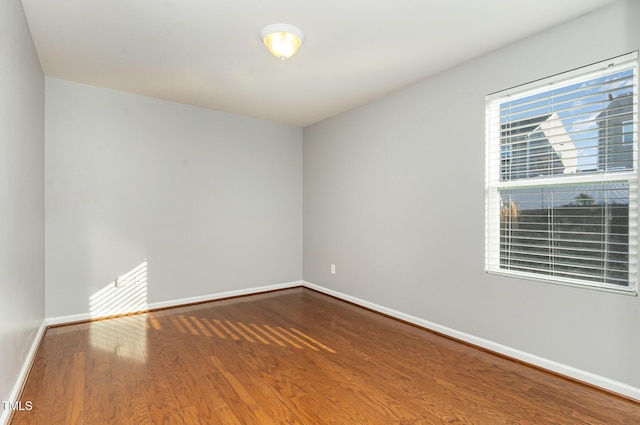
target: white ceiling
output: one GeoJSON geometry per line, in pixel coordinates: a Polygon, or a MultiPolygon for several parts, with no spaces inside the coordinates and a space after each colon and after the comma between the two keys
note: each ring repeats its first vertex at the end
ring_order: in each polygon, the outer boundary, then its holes
{"type": "Polygon", "coordinates": [[[401,88],[460,63],[599,8],[615,0],[206,0],[22,0],[44,73],[49,76],[303,127],[401,88]],[[284,62],[273,57],[262,44],[258,34],[265,25],[278,22],[293,24],[303,29],[306,39],[297,55],[284,62]]]}

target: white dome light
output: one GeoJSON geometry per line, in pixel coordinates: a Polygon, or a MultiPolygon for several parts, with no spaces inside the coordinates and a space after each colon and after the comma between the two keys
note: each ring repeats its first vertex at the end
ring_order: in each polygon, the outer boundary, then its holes
{"type": "Polygon", "coordinates": [[[272,24],[263,28],[261,32],[261,38],[271,53],[275,56],[283,60],[287,59],[295,54],[304,41],[304,34],[300,28],[287,24],[272,24]]]}

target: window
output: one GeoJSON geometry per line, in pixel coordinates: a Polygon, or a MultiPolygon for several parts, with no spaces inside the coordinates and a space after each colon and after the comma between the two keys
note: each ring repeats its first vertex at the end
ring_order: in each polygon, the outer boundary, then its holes
{"type": "Polygon", "coordinates": [[[620,57],[487,96],[486,113],[486,266],[487,272],[622,292],[637,293],[637,261],[638,215],[637,211],[638,129],[638,52],[620,57]]]}

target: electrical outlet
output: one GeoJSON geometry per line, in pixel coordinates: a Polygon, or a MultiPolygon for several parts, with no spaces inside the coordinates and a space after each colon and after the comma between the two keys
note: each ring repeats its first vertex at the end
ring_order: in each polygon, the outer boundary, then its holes
{"type": "Polygon", "coordinates": [[[127,283],[127,278],[124,276],[120,276],[116,278],[114,283],[116,288],[122,287],[126,285],[128,282],[127,283]]]}
{"type": "Polygon", "coordinates": [[[332,275],[335,275],[336,273],[336,266],[335,264],[331,264],[330,271],[332,275]]]}

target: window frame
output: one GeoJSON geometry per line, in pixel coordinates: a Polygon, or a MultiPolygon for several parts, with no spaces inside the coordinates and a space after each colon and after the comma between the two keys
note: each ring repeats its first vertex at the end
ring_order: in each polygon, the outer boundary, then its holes
{"type": "MultiPolygon", "coordinates": [[[[638,205],[638,51],[631,53],[501,91],[487,95],[485,99],[486,124],[485,129],[485,273],[542,282],[638,296],[638,218],[640,205],[638,205]],[[501,181],[502,154],[501,134],[503,130],[501,126],[500,105],[507,99],[525,98],[549,92],[556,88],[592,80],[598,77],[598,73],[609,74],[628,69],[633,69],[633,107],[632,118],[633,170],[610,172],[565,174],[558,176],[548,175],[537,178],[506,181],[501,181]],[[562,185],[603,184],[607,183],[627,183],[629,187],[628,246],[628,285],[619,285],[565,277],[553,276],[534,271],[521,271],[503,267],[500,260],[501,250],[501,242],[500,207],[496,207],[501,203],[500,190],[539,187],[558,187],[562,185]]],[[[512,145],[506,145],[506,149],[511,149],[512,145]]],[[[625,128],[630,124],[625,122],[625,128]]]]}

